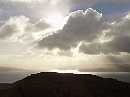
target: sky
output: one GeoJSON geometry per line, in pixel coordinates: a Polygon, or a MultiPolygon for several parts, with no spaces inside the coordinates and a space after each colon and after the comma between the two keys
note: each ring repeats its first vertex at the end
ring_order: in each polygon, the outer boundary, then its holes
{"type": "Polygon", "coordinates": [[[130,72],[130,5],[130,0],[0,0],[0,67],[15,68],[31,70],[51,71],[58,70],[76,70],[84,72],[92,71],[107,72],[130,72]]]}

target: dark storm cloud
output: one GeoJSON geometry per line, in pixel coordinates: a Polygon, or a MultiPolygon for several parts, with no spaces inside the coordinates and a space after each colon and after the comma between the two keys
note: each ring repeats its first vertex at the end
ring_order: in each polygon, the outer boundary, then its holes
{"type": "MultiPolygon", "coordinates": [[[[112,21],[114,22],[112,23],[108,26],[109,31],[107,32],[105,32],[104,38],[106,38],[110,39],[109,41],[101,43],[100,41],[96,41],[87,45],[83,44],[80,48],[80,51],[82,51],[89,54],[94,54],[105,53],[103,54],[113,53],[117,54],[121,52],[128,52],[129,54],[130,50],[130,31],[129,33],[130,29],[130,21],[129,14],[127,15],[122,17],[116,21],[112,21]]],[[[99,38],[100,40],[100,37],[99,38]]]]}
{"type": "Polygon", "coordinates": [[[105,52],[111,53],[122,52],[126,52],[130,53],[130,37],[128,36],[123,36],[125,37],[121,36],[120,37],[116,37],[113,39],[114,40],[103,45],[102,44],[102,48],[105,47],[106,48],[106,52],[104,49],[105,52]]]}
{"type": "Polygon", "coordinates": [[[81,41],[91,42],[97,38],[101,33],[100,33],[104,28],[105,27],[104,20],[102,17],[102,15],[96,11],[92,9],[88,9],[84,12],[81,10],[71,13],[67,22],[64,26],[62,30],[60,30],[56,33],[54,33],[54,34],[47,37],[41,40],[38,45],[39,47],[52,48],[50,49],[55,48],[59,48],[64,50],[65,49],[69,49],[74,46],[75,46],[81,41]]]}
{"type": "Polygon", "coordinates": [[[87,54],[98,54],[102,53],[106,54],[113,53],[118,54],[121,52],[130,52],[130,46],[129,48],[130,40],[130,35],[129,28],[130,23],[129,14],[126,16],[121,17],[121,18],[116,21],[114,21],[111,23],[104,21],[104,19],[101,14],[100,14],[96,11],[92,9],[88,9],[86,12],[80,11],[78,11],[71,13],[69,18],[67,22],[62,29],[55,33],[54,34],[42,39],[39,43],[38,46],[41,48],[47,48],[51,49],[55,48],[59,48],[63,50],[68,50],[72,47],[76,47],[79,42],[83,42],[80,47],[80,52],[83,52],[87,54]],[[101,43],[100,40],[100,39],[104,33],[104,39],[101,39],[101,41],[108,40],[106,41],[101,43]],[[105,28],[105,30],[110,29],[106,32],[103,32],[105,28]]]}
{"type": "Polygon", "coordinates": [[[84,53],[87,54],[95,54],[93,55],[97,54],[100,54],[101,52],[101,45],[99,43],[95,43],[87,44],[87,45],[83,43],[83,44],[80,46],[79,51],[84,53]]]}
{"type": "Polygon", "coordinates": [[[122,37],[124,36],[120,37],[116,37],[111,41],[105,43],[101,43],[97,42],[86,45],[85,44],[81,45],[80,50],[80,51],[85,53],[88,54],[101,54],[99,53],[107,54],[111,53],[118,54],[121,52],[125,52],[130,53],[130,37],[128,36],[122,37]]]}

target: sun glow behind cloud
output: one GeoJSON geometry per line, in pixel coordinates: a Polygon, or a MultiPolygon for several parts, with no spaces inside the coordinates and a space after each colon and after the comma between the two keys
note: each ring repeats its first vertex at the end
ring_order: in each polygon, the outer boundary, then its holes
{"type": "Polygon", "coordinates": [[[49,13],[47,17],[46,15],[45,21],[51,25],[53,27],[60,28],[64,25],[65,21],[65,16],[61,14],[63,13],[57,12],[52,12],[54,13],[49,13]]]}

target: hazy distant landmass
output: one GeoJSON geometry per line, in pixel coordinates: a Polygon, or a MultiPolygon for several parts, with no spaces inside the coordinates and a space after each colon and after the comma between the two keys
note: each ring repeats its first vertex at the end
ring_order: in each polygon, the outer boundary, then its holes
{"type": "Polygon", "coordinates": [[[46,72],[42,72],[44,73],[33,74],[23,79],[18,81],[11,84],[0,84],[0,97],[130,97],[130,91],[129,93],[130,87],[130,83],[123,82],[110,78],[105,78],[99,77],[95,75],[87,74],[80,74],[64,73],[46,72]]]}

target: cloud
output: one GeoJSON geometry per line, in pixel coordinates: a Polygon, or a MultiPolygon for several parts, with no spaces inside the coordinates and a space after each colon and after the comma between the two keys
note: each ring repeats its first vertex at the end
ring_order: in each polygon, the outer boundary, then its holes
{"type": "Polygon", "coordinates": [[[15,17],[11,18],[3,24],[0,28],[0,38],[5,38],[9,36],[10,36],[15,33],[19,33],[23,31],[26,26],[26,25],[29,20],[29,19],[23,16],[19,16],[21,17],[15,17]]]}
{"type": "Polygon", "coordinates": [[[54,0],[1,0],[0,3],[0,20],[4,21],[5,20],[6,20],[11,17],[15,16],[19,16],[22,15],[33,19],[33,21],[38,20],[42,18],[44,18],[50,15],[55,12],[60,13],[64,16],[69,12],[69,7],[66,2],[61,2],[61,0],[55,0],[55,3],[54,0]]]}
{"type": "Polygon", "coordinates": [[[45,48],[53,49],[54,48],[59,48],[64,50],[65,49],[70,49],[71,47],[75,47],[78,43],[82,41],[91,42],[95,40],[95,39],[99,37],[97,36],[101,34],[100,32],[104,29],[105,25],[104,20],[102,16],[103,15],[97,12],[97,11],[90,8],[89,10],[88,8],[85,12],[82,10],[80,10],[70,13],[69,18],[67,22],[61,30],[57,31],[57,33],[54,33],[54,34],[42,39],[43,40],[39,41],[38,46],[42,48],[42,47],[45,48]]]}
{"type": "Polygon", "coordinates": [[[110,42],[103,45],[102,47],[102,49],[104,45],[105,48],[109,48],[105,50],[107,51],[106,52],[110,53],[114,53],[125,52],[129,52],[130,54],[130,48],[129,50],[130,46],[129,48],[130,41],[130,37],[126,36],[124,37],[118,37],[114,38],[114,40],[110,42]]]}
{"type": "Polygon", "coordinates": [[[61,0],[1,0],[0,3],[0,20],[5,20],[9,18],[11,16],[16,16],[23,15],[27,17],[32,18],[35,20],[52,15],[52,13],[57,12],[57,13],[61,13],[64,17],[65,16],[71,11],[74,11],[78,9],[82,9],[82,8],[84,9],[89,7],[93,7],[94,5],[98,3],[101,3],[106,2],[104,3],[110,2],[116,4],[114,3],[119,3],[119,4],[123,3],[128,4],[126,3],[130,3],[129,0],[65,0],[64,2],[61,0]]]}
{"type": "Polygon", "coordinates": [[[80,52],[83,52],[87,54],[98,54],[102,53],[105,54],[109,54],[113,53],[116,54],[120,54],[122,52],[126,52],[130,53],[129,45],[130,43],[130,37],[126,36],[124,37],[116,37],[111,41],[104,43],[96,42],[88,44],[85,44],[81,45],[80,50],[80,52]]]}
{"type": "MultiPolygon", "coordinates": [[[[31,52],[30,50],[35,44],[32,43],[34,42],[40,39],[40,38],[44,33],[46,29],[50,28],[50,25],[43,19],[35,22],[31,22],[33,21],[28,17],[22,16],[14,16],[16,17],[11,17],[6,21],[3,22],[0,27],[0,47],[1,45],[0,51],[0,55],[3,56],[5,55],[7,57],[16,55],[20,56],[19,55],[23,56],[27,53],[31,52]]],[[[1,59],[0,61],[1,63],[1,59]]]]}
{"type": "MultiPolygon", "coordinates": [[[[3,63],[14,64],[9,66],[15,67],[36,69],[46,69],[63,68],[61,67],[68,68],[77,69],[89,68],[90,70],[94,70],[93,67],[97,70],[102,69],[110,67],[108,71],[112,69],[116,71],[129,71],[128,66],[120,64],[128,64],[130,63],[128,59],[130,58],[129,53],[130,35],[129,31],[130,21],[129,14],[127,15],[112,21],[113,22],[107,21],[103,15],[94,9],[90,8],[85,11],[81,10],[75,10],[77,9],[81,9],[82,6],[86,8],[100,1],[101,0],[67,0],[63,2],[62,0],[27,0],[24,2],[26,0],[1,0],[0,3],[0,47],[1,45],[0,52],[0,62],[3,63]],[[60,15],[59,14],[63,17],[67,17],[66,22],[63,27],[57,31],[51,27],[52,26],[45,20],[50,16],[60,15]],[[38,48],[33,48],[35,44],[32,43],[37,43],[38,48]],[[118,65],[109,65],[105,63],[116,64],[118,65]],[[25,65],[17,65],[22,62],[25,65]],[[94,65],[98,63],[102,65],[94,65]],[[68,12],[73,10],[74,12],[68,12]],[[39,63],[39,66],[35,65],[39,63]],[[7,62],[10,60],[10,63],[7,62]],[[65,15],[70,14],[67,16],[65,15]]],[[[128,2],[128,0],[123,1],[113,0],[107,0],[103,2],[110,2],[119,3],[128,2]]]]}
{"type": "Polygon", "coordinates": [[[112,24],[110,29],[111,29],[109,33],[108,31],[108,35],[115,37],[113,39],[113,40],[103,45],[107,47],[105,48],[111,48],[109,49],[110,51],[108,52],[130,52],[129,46],[130,42],[130,31],[129,33],[130,27],[129,29],[130,23],[130,17],[128,16],[130,16],[128,13],[127,15],[120,18],[119,21],[114,21],[113,24],[112,24]]]}
{"type": "Polygon", "coordinates": [[[129,47],[130,41],[130,32],[129,34],[130,27],[129,29],[130,21],[129,14],[127,14],[127,15],[117,19],[118,20],[115,20],[111,23],[109,23],[108,30],[107,29],[104,33],[102,30],[103,33],[102,34],[97,41],[94,42],[89,44],[84,44],[80,47],[80,51],[85,53],[88,54],[98,54],[102,53],[107,54],[112,53],[119,54],[121,52],[125,52],[129,53],[130,51],[129,47]],[[102,38],[102,35],[104,35],[104,39],[100,39],[102,38]]]}
{"type": "Polygon", "coordinates": [[[33,34],[38,33],[41,31],[45,32],[43,31],[51,26],[44,20],[45,19],[34,22],[31,21],[30,18],[23,16],[14,16],[16,17],[11,17],[0,26],[0,39],[9,39],[13,40],[26,39],[30,37],[33,41],[33,34]]]}
{"type": "Polygon", "coordinates": [[[67,22],[62,29],[43,39],[39,41],[38,45],[40,48],[44,48],[53,49],[58,48],[64,50],[69,50],[72,48],[76,48],[79,43],[81,42],[81,44],[79,48],[79,51],[88,54],[98,54],[102,53],[106,54],[113,53],[117,54],[121,52],[128,52],[130,51],[129,47],[130,41],[130,35],[129,30],[130,21],[129,14],[128,14],[125,16],[119,18],[111,22],[107,21],[105,21],[102,15],[96,11],[92,9],[87,9],[85,12],[81,10],[73,12],[69,15],[69,18],[67,22]]]}

